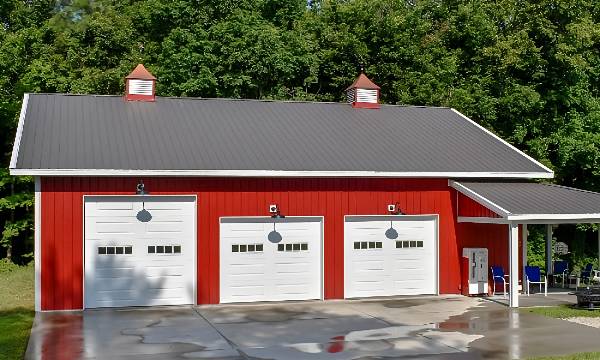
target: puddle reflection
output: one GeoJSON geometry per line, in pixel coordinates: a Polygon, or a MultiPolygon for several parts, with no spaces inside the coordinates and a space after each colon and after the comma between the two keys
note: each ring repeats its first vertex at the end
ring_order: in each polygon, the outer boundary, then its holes
{"type": "Polygon", "coordinates": [[[26,356],[27,359],[71,359],[75,360],[81,358],[84,350],[82,334],[83,332],[83,318],[81,314],[37,314],[43,317],[43,326],[32,331],[32,336],[34,336],[33,331],[40,332],[42,336],[35,336],[40,340],[31,344],[32,346],[26,356]]]}

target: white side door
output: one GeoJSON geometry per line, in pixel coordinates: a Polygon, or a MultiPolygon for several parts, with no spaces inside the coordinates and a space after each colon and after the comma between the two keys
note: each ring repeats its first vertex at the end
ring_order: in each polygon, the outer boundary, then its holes
{"type": "Polygon", "coordinates": [[[90,196],[85,198],[85,308],[164,305],[194,304],[195,288],[195,253],[196,249],[195,212],[195,197],[185,196],[90,196]],[[140,221],[136,215],[145,208],[151,216],[148,222],[140,221]]]}
{"type": "Polygon", "coordinates": [[[220,303],[267,301],[321,299],[322,285],[322,218],[301,218],[291,217],[283,219],[261,218],[222,218],[220,228],[220,303]],[[271,242],[268,234],[275,230],[281,237],[280,242],[271,242]]]}
{"type": "Polygon", "coordinates": [[[437,294],[437,216],[347,216],[345,222],[345,298],[380,296],[437,294]],[[392,228],[397,234],[397,238],[390,238],[385,234],[392,228]]]}

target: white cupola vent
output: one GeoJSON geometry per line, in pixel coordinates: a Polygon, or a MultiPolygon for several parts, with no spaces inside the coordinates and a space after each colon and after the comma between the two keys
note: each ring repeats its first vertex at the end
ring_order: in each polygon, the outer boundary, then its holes
{"type": "Polygon", "coordinates": [[[149,80],[139,80],[133,79],[129,81],[128,94],[133,95],[147,95],[151,96],[153,93],[153,81],[149,80]]]}

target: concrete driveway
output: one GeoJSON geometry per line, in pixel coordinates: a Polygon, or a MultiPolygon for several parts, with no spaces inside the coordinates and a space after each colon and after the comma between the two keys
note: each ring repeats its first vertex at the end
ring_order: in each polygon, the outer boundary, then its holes
{"type": "Polygon", "coordinates": [[[478,299],[454,296],[353,301],[341,301],[189,307],[169,307],[138,309],[89,310],[82,312],[37,313],[26,357],[30,359],[304,359],[493,359],[522,358],[531,356],[564,354],[585,351],[600,351],[600,330],[582,325],[512,310],[499,304],[478,299]]]}

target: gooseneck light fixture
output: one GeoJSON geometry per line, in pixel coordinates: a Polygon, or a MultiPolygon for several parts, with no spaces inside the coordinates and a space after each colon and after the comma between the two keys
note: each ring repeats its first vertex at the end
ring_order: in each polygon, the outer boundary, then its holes
{"type": "Polygon", "coordinates": [[[147,193],[145,189],[145,184],[144,186],[143,180],[140,179],[137,185],[136,186],[136,195],[146,195],[147,193]]]}
{"type": "Polygon", "coordinates": [[[269,211],[271,214],[271,218],[273,218],[274,219],[273,224],[273,230],[269,233],[267,237],[270,242],[273,243],[278,243],[282,241],[282,236],[276,229],[276,219],[281,219],[286,217],[282,215],[281,216],[280,210],[276,204],[271,204],[273,205],[269,205],[269,211]]]}
{"type": "Polygon", "coordinates": [[[145,186],[142,180],[139,180],[138,184],[136,186],[136,195],[138,195],[142,196],[142,210],[138,211],[137,215],[136,216],[137,220],[144,223],[148,222],[152,220],[152,216],[150,212],[149,211],[145,209],[145,200],[144,196],[149,194],[148,193],[145,189],[145,186]]]}
{"type": "MultiPolygon", "coordinates": [[[[390,228],[385,231],[385,237],[389,239],[394,240],[398,238],[398,233],[396,229],[394,229],[393,225],[393,221],[390,221],[390,228]]],[[[388,212],[392,215],[403,215],[403,213],[400,208],[398,203],[394,203],[396,204],[389,204],[388,207],[388,212]]]]}

